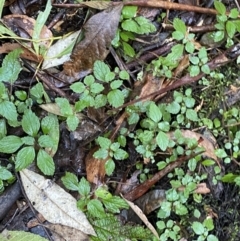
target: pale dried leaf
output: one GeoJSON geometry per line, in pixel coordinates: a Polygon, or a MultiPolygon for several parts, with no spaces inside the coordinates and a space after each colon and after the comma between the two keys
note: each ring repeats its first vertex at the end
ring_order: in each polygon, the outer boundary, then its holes
{"type": "Polygon", "coordinates": [[[42,69],[46,69],[52,67],[57,66],[62,64],[70,59],[71,52],[78,36],[79,36],[80,30],[76,32],[75,32],[68,36],[59,40],[49,48],[45,56],[44,55],[44,60],[42,65],[42,69]]]}
{"type": "MultiPolygon", "coordinates": [[[[97,60],[104,60],[109,52],[108,48],[110,47],[112,40],[115,36],[119,21],[120,17],[121,10],[123,6],[121,2],[120,4],[106,10],[95,15],[88,20],[84,27],[85,32],[84,33],[85,38],[80,43],[76,45],[71,56],[71,61],[66,62],[64,65],[64,69],[63,73],[67,76],[72,77],[71,82],[73,79],[77,80],[82,76],[82,72],[88,72],[92,70],[94,62],[97,60]]],[[[63,75],[60,77],[64,78],[63,75]]],[[[66,78],[67,80],[70,78],[66,78]]]]}
{"type": "Polygon", "coordinates": [[[65,225],[79,230],[87,234],[96,235],[94,229],[88,221],[84,213],[77,209],[77,203],[75,199],[71,195],[65,191],[59,186],[50,180],[46,179],[42,176],[38,174],[27,169],[23,169],[25,170],[20,171],[20,174],[24,188],[26,194],[36,210],[43,215],[45,219],[52,223],[65,225]]]}
{"type": "Polygon", "coordinates": [[[144,223],[153,234],[159,239],[159,236],[156,230],[153,226],[148,220],[146,216],[139,207],[132,202],[129,201],[122,196],[122,197],[129,205],[132,209],[144,223]]]}

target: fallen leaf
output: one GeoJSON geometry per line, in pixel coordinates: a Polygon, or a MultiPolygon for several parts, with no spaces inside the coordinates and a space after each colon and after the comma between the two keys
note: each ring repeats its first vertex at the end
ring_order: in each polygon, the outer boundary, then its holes
{"type": "Polygon", "coordinates": [[[76,46],[73,51],[71,56],[71,60],[64,64],[64,68],[63,75],[61,75],[61,78],[66,78],[72,82],[82,77],[83,72],[91,72],[93,67],[94,62],[97,60],[104,60],[109,52],[108,48],[110,47],[112,39],[114,38],[118,25],[120,17],[121,10],[123,6],[121,2],[120,4],[94,15],[94,16],[89,19],[83,28],[85,30],[84,33],[85,38],[78,44],[76,46]]]}
{"type": "Polygon", "coordinates": [[[22,50],[20,57],[26,59],[36,62],[40,62],[42,59],[42,57],[37,55],[30,51],[26,48],[24,48],[21,44],[17,43],[5,43],[0,46],[0,53],[8,53],[18,48],[21,48],[22,50]]]}
{"type": "Polygon", "coordinates": [[[156,230],[153,226],[148,220],[146,216],[139,207],[132,202],[129,201],[122,196],[122,197],[128,204],[132,209],[144,223],[153,234],[159,239],[159,236],[156,230]]]}
{"type": "Polygon", "coordinates": [[[99,185],[103,183],[104,181],[105,175],[106,173],[105,168],[105,164],[108,158],[107,158],[104,160],[93,157],[93,155],[98,149],[98,147],[96,147],[91,150],[90,151],[86,157],[85,160],[86,167],[87,179],[90,183],[95,183],[93,184],[99,185]]]}
{"type": "Polygon", "coordinates": [[[25,170],[20,171],[20,174],[25,192],[35,209],[44,216],[45,219],[52,223],[65,225],[79,230],[87,234],[96,235],[94,229],[88,221],[84,213],[77,209],[77,203],[75,199],[71,195],[65,191],[59,186],[50,180],[46,179],[42,176],[38,174],[27,169],[23,169],[25,170]]]}
{"type": "MultiPolygon", "coordinates": [[[[3,23],[9,27],[12,31],[16,31],[17,29],[17,35],[23,38],[27,38],[31,39],[33,35],[33,30],[36,23],[36,20],[25,15],[11,14],[12,15],[7,15],[3,17],[3,23]]],[[[48,47],[51,42],[52,34],[50,30],[45,26],[43,26],[43,27],[40,34],[40,39],[44,39],[45,40],[41,41],[41,45],[43,45],[46,47],[48,47]]]]}
{"type": "Polygon", "coordinates": [[[54,241],[87,241],[89,240],[88,236],[79,230],[66,226],[58,224],[46,224],[48,225],[43,225],[50,230],[53,234],[52,236],[54,241]]]}
{"type": "MultiPolygon", "coordinates": [[[[195,139],[197,140],[199,144],[198,144],[199,146],[204,148],[205,150],[205,152],[201,154],[205,156],[206,156],[216,161],[220,167],[220,165],[217,157],[215,154],[215,148],[211,141],[208,140],[205,136],[200,134],[193,131],[187,130],[181,130],[182,136],[186,138],[195,139]]],[[[174,140],[174,133],[172,132],[169,133],[170,138],[174,140]]]]}
{"type": "Polygon", "coordinates": [[[76,40],[80,32],[80,30],[76,32],[75,32],[70,35],[59,40],[49,48],[45,56],[44,55],[44,60],[42,65],[42,69],[46,69],[52,67],[60,65],[69,60],[70,60],[70,55],[76,40]]]}
{"type": "Polygon", "coordinates": [[[3,241],[18,241],[23,240],[40,241],[46,241],[48,240],[38,235],[27,232],[21,231],[14,231],[4,230],[0,235],[0,240],[3,241]]]}

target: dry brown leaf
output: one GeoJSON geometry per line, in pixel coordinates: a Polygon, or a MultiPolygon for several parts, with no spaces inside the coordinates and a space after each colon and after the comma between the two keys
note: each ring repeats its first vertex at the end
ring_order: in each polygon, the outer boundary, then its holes
{"type": "Polygon", "coordinates": [[[105,164],[108,158],[104,160],[93,157],[93,155],[98,149],[98,147],[95,147],[89,152],[85,160],[86,167],[87,179],[90,183],[95,183],[93,184],[99,185],[103,183],[104,181],[105,176],[106,172],[105,169],[105,164]]]}
{"type": "Polygon", "coordinates": [[[63,75],[61,75],[61,78],[66,79],[70,82],[72,82],[82,77],[83,73],[91,72],[93,65],[96,60],[104,60],[109,52],[108,48],[110,47],[112,40],[115,36],[119,21],[120,17],[121,10],[123,5],[120,2],[120,4],[94,15],[94,16],[89,19],[83,28],[85,30],[84,35],[85,35],[84,39],[80,43],[76,45],[71,56],[71,61],[69,61],[64,64],[64,68],[63,75]],[[68,78],[65,77],[68,76],[68,78]]]}
{"type": "MultiPolygon", "coordinates": [[[[198,142],[200,147],[202,147],[206,150],[205,151],[202,155],[206,156],[214,160],[220,165],[217,157],[215,153],[215,148],[211,141],[210,141],[204,136],[200,134],[193,131],[187,130],[181,130],[183,137],[192,139],[196,139],[198,142]]],[[[174,133],[170,132],[169,134],[171,139],[174,139],[174,133]]]]}
{"type": "Polygon", "coordinates": [[[89,240],[88,236],[79,230],[66,226],[58,224],[48,224],[43,226],[47,227],[46,228],[50,229],[53,234],[52,236],[54,241],[87,241],[89,240]]]}
{"type": "Polygon", "coordinates": [[[40,62],[42,59],[42,57],[40,56],[36,56],[38,55],[34,54],[26,48],[22,47],[19,43],[5,43],[0,46],[0,51],[1,55],[3,53],[8,53],[18,48],[21,48],[23,52],[20,55],[20,57],[26,59],[36,62],[40,62]]]}
{"type": "Polygon", "coordinates": [[[156,230],[153,226],[148,220],[146,216],[139,207],[132,202],[129,201],[122,196],[123,198],[128,204],[132,209],[138,216],[148,228],[159,240],[159,236],[156,230]]]}
{"type": "Polygon", "coordinates": [[[75,199],[71,195],[65,191],[59,186],[50,180],[46,179],[42,176],[38,174],[27,169],[23,169],[25,170],[20,171],[20,174],[24,189],[26,194],[36,210],[43,215],[45,219],[52,223],[65,225],[79,230],[87,234],[96,235],[94,229],[88,221],[84,213],[80,211],[77,207],[77,203],[75,199]]]}
{"type": "MultiPolygon", "coordinates": [[[[14,33],[15,31],[17,35],[23,38],[27,38],[31,39],[31,38],[33,34],[34,27],[36,23],[36,20],[25,15],[13,14],[9,15],[7,15],[3,17],[3,23],[9,27],[14,33]]],[[[46,39],[42,41],[41,40],[41,44],[48,48],[51,42],[52,34],[50,30],[45,26],[43,26],[43,27],[40,34],[40,39],[46,39]]]]}

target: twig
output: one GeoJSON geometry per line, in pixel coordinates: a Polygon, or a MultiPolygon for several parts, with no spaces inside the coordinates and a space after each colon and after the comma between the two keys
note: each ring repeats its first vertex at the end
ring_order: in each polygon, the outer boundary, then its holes
{"type": "Polygon", "coordinates": [[[162,170],[158,172],[151,178],[147,180],[143,183],[139,185],[135,188],[126,194],[125,193],[124,198],[130,201],[133,201],[140,197],[144,194],[157,182],[163,177],[170,172],[175,168],[179,166],[186,161],[199,155],[203,153],[205,151],[200,151],[202,152],[195,153],[189,156],[184,156],[180,157],[175,161],[172,163],[171,163],[162,170]]]}

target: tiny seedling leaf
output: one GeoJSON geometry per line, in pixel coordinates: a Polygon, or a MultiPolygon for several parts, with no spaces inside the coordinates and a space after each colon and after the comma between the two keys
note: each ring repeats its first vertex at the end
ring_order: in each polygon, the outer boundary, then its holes
{"type": "Polygon", "coordinates": [[[110,91],[107,96],[108,101],[112,106],[116,108],[121,106],[122,104],[123,106],[124,100],[124,96],[122,92],[118,89],[113,89],[115,90],[110,91]]]}

